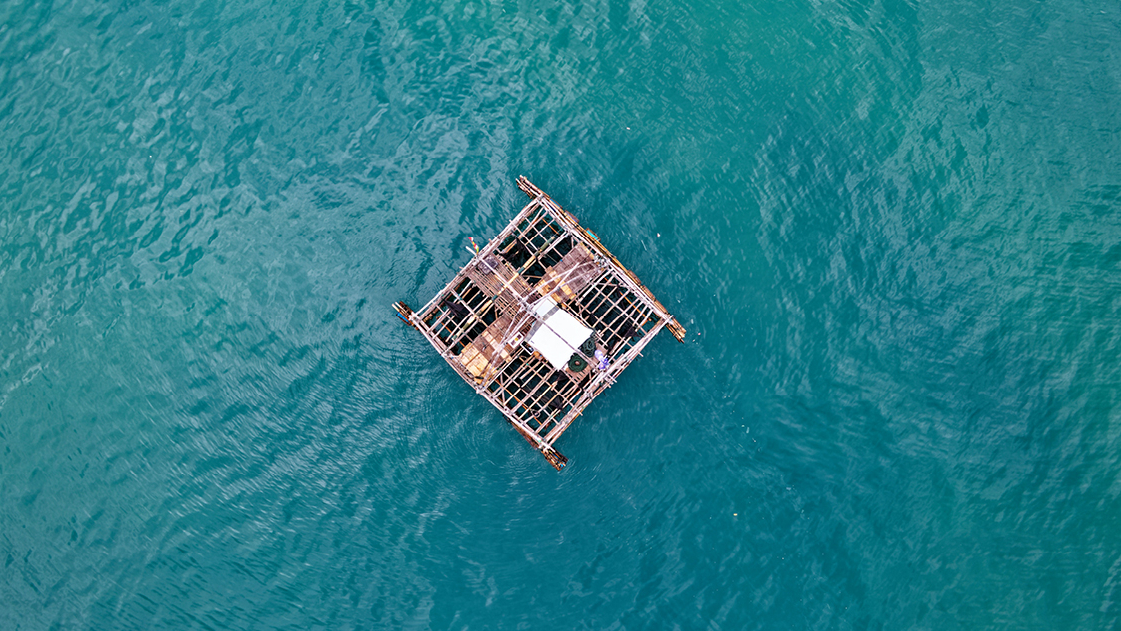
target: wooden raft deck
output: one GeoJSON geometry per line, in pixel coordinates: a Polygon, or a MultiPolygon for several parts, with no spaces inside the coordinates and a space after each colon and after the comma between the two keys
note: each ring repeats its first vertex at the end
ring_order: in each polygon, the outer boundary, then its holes
{"type": "Polygon", "coordinates": [[[420,332],[467,383],[499,409],[516,430],[559,471],[568,461],[553,445],[596,396],[614,383],[616,378],[664,326],[681,342],[686,332],[644,285],[571,215],[523,176],[516,183],[532,199],[501,233],[489,242],[436,296],[414,314],[404,303],[394,303],[400,317],[420,332]],[[593,331],[594,351],[590,345],[577,351],[587,363],[581,368],[578,361],[559,371],[526,341],[540,323],[532,305],[550,297],[581,324],[593,331]],[[593,354],[597,349],[608,356],[607,368],[600,370],[593,354]]]}

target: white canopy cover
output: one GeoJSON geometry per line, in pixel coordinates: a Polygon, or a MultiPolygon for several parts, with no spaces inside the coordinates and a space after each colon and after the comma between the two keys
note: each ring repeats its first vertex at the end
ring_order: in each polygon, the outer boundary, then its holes
{"type": "Polygon", "coordinates": [[[533,309],[539,319],[539,323],[528,339],[530,346],[542,354],[556,370],[564,369],[572,354],[590,337],[592,330],[582,324],[573,316],[560,308],[552,298],[546,297],[538,302],[533,309]]]}

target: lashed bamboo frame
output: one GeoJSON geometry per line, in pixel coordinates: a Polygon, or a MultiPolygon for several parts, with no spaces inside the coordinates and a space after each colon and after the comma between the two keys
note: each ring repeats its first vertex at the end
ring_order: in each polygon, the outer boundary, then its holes
{"type": "MultiPolygon", "coordinates": [[[[559,472],[568,461],[553,445],[594,398],[607,388],[664,326],[680,341],[684,341],[685,330],[643,284],[597,238],[525,177],[519,177],[516,184],[532,200],[439,292],[415,314],[401,303],[395,305],[401,318],[417,329],[469,385],[494,405],[529,443],[539,451],[559,472]],[[534,323],[530,301],[542,298],[535,284],[524,283],[531,291],[521,293],[512,286],[513,278],[502,281],[500,291],[492,297],[470,276],[480,276],[477,268],[469,275],[468,268],[490,256],[496,256],[502,246],[512,235],[522,239],[522,222],[527,223],[523,232],[537,232],[528,238],[527,250],[546,231],[542,223],[556,233],[553,239],[530,251],[526,261],[513,268],[516,278],[538,264],[568,236],[585,248],[599,269],[569,303],[567,310],[602,337],[604,342],[612,341],[612,350],[622,350],[601,372],[591,365],[582,371],[579,383],[570,376],[567,387],[552,387],[553,368],[523,341],[534,323]],[[489,327],[484,318],[493,307],[499,320],[504,316],[511,318],[504,338],[482,376],[476,377],[458,358],[454,347],[470,345],[474,339],[463,341],[467,334],[480,324],[489,327]],[[457,323],[450,310],[443,315],[440,308],[451,295],[468,310],[468,315],[457,323]],[[485,298],[473,307],[458,291],[466,280],[485,298]],[[605,316],[616,313],[606,327],[594,328],[587,320],[606,306],[605,316]],[[550,402],[562,397],[563,415],[557,419],[550,402]],[[643,333],[637,341],[624,334],[633,326],[643,333]],[[443,341],[437,331],[442,328],[449,330],[448,342],[443,341]],[[501,357],[512,341],[516,342],[504,362],[501,357]],[[584,304],[590,299],[601,299],[597,304],[584,304]],[[605,287],[605,293],[596,295],[597,287],[605,287]]],[[[567,282],[557,278],[552,283],[551,295],[567,282]]],[[[573,272],[586,261],[567,271],[573,272]]]]}

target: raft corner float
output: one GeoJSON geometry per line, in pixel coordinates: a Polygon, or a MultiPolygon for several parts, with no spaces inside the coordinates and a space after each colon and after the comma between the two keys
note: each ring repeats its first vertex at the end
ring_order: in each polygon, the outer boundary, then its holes
{"type": "Polygon", "coordinates": [[[472,258],[458,274],[420,310],[414,313],[404,302],[393,303],[398,317],[418,331],[473,389],[500,410],[508,422],[560,472],[568,461],[553,445],[594,398],[611,386],[619,375],[664,326],[682,343],[686,331],[640,281],[595,236],[525,177],[519,177],[516,184],[531,200],[497,236],[481,249],[472,241],[472,258]]]}

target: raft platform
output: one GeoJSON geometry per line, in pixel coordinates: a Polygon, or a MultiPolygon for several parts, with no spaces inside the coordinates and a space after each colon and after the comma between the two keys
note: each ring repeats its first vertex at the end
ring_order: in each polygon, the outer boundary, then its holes
{"type": "Polygon", "coordinates": [[[516,184],[532,200],[432,299],[415,313],[401,301],[393,305],[400,318],[419,331],[458,374],[479,394],[491,402],[511,425],[560,472],[568,461],[553,445],[594,398],[606,390],[664,326],[681,342],[686,331],[644,285],[608,251],[595,234],[581,227],[577,219],[524,177],[519,177],[516,184]]]}

